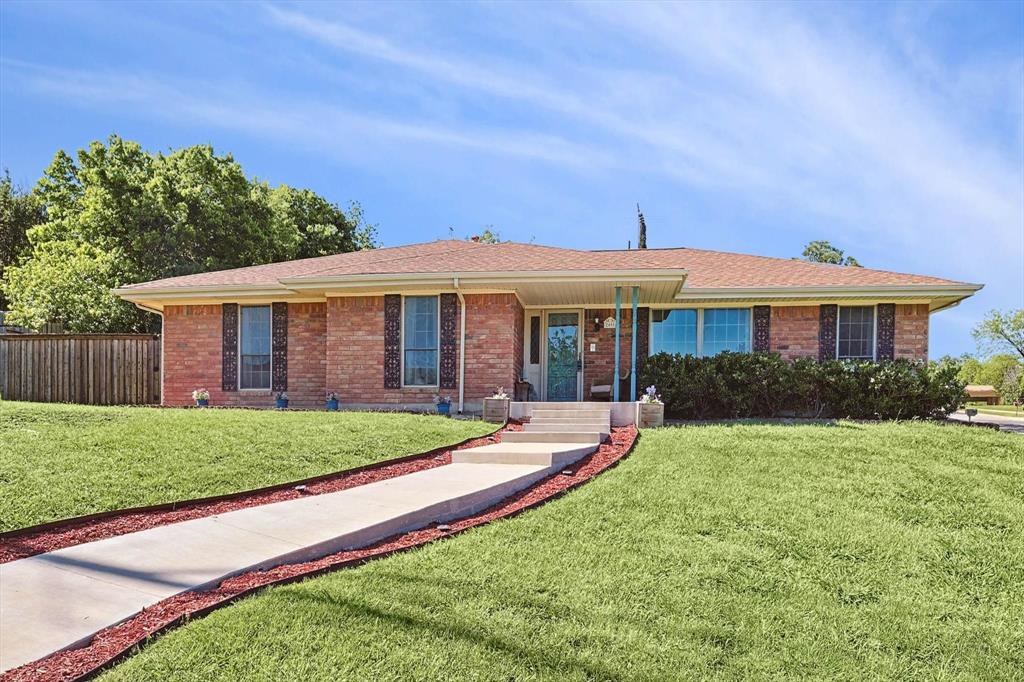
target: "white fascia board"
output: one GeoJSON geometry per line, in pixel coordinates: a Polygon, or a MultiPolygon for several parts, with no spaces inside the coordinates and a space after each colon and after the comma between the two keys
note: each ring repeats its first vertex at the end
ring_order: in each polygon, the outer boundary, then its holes
{"type": "Polygon", "coordinates": [[[797,287],[731,288],[683,288],[675,297],[679,300],[733,298],[773,298],[777,299],[825,297],[829,298],[900,297],[959,296],[966,297],[974,294],[984,286],[976,284],[957,284],[953,285],[886,285],[857,287],[841,286],[797,287]]]}
{"type": "Polygon", "coordinates": [[[680,269],[667,269],[661,270],[643,269],[634,270],[521,271],[473,272],[369,274],[359,274],[339,276],[287,278],[280,280],[281,284],[293,290],[363,287],[370,285],[380,288],[392,286],[435,285],[440,282],[453,282],[457,279],[461,285],[501,284],[512,285],[522,281],[581,282],[597,282],[606,281],[612,284],[616,282],[671,281],[684,279],[688,271],[680,269]]]}

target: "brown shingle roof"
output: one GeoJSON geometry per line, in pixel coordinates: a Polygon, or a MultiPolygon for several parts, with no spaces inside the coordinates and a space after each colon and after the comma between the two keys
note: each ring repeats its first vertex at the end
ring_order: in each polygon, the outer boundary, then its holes
{"type": "Polygon", "coordinates": [[[915,285],[953,285],[962,283],[934,277],[860,268],[810,263],[804,261],[686,248],[604,251],[591,251],[518,243],[485,244],[458,240],[440,240],[432,242],[362,251],[156,280],[124,287],[136,290],[153,289],[253,285],[276,285],[281,279],[365,275],[461,273],[665,269],[684,269],[688,271],[685,288],[732,288],[915,285]]]}

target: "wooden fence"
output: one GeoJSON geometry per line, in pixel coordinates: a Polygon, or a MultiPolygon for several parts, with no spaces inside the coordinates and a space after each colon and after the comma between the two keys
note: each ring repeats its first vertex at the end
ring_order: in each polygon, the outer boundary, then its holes
{"type": "Polygon", "coordinates": [[[6,400],[95,404],[156,404],[160,402],[160,368],[161,350],[160,337],[152,335],[106,335],[18,334],[0,336],[0,397],[6,400]]]}

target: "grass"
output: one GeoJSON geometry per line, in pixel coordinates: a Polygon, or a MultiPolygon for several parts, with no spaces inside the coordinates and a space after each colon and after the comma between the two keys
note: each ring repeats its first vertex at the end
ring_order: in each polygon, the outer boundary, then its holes
{"type": "Polygon", "coordinates": [[[375,413],[281,412],[257,410],[191,410],[136,407],[119,408],[25,403],[0,401],[0,531],[96,512],[233,492],[314,476],[426,450],[490,432],[494,425],[426,416],[375,413]]]}
{"type": "Polygon", "coordinates": [[[720,425],[646,431],[632,456],[585,487],[536,510],[408,553],[262,593],[170,633],[103,677],[104,682],[143,680],[517,680],[818,679],[1019,679],[1024,657],[1024,437],[936,424],[840,424],[832,426],[720,425]]]}

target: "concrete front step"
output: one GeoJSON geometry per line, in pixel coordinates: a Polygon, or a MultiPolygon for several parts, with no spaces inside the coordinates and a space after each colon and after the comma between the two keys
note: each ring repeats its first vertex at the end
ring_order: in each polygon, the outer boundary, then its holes
{"type": "Polygon", "coordinates": [[[607,428],[610,424],[610,420],[597,418],[560,418],[547,417],[543,418],[537,418],[531,419],[529,423],[536,425],[578,425],[582,426],[607,428]]]}
{"type": "Polygon", "coordinates": [[[531,419],[548,418],[591,418],[602,419],[606,421],[610,421],[610,411],[606,409],[586,409],[564,410],[537,409],[532,412],[531,419]]]}
{"type": "Polygon", "coordinates": [[[574,424],[556,424],[550,425],[526,423],[523,427],[525,433],[542,433],[551,434],[554,439],[554,434],[588,432],[594,432],[599,434],[602,441],[608,437],[610,433],[610,429],[607,425],[601,426],[581,426],[574,424]]]}
{"type": "Polygon", "coordinates": [[[484,446],[453,452],[452,463],[478,463],[532,465],[558,468],[579,460],[597,449],[597,443],[562,442],[530,442],[510,443],[505,442],[497,444],[484,446]]]}
{"type": "Polygon", "coordinates": [[[509,432],[502,434],[502,443],[550,443],[554,442],[565,443],[586,443],[599,444],[602,440],[602,429],[595,429],[591,431],[581,430],[577,432],[526,431],[509,432]]]}

